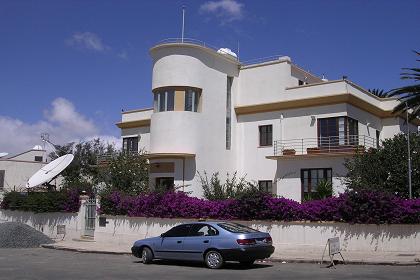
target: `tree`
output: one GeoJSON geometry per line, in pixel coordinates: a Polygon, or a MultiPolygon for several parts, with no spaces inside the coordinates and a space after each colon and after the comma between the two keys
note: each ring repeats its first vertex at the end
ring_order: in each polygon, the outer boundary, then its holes
{"type": "Polygon", "coordinates": [[[136,195],[150,191],[149,190],[149,166],[146,158],[144,157],[143,152],[137,153],[120,152],[111,158],[108,164],[104,165],[101,169],[101,181],[106,184],[103,191],[107,192],[115,190],[131,195],[136,195]]]}
{"type": "Polygon", "coordinates": [[[384,98],[387,97],[387,92],[386,92],[382,89],[368,89],[369,92],[374,95],[380,98],[384,98]]]}
{"type": "MultiPolygon", "coordinates": [[[[392,90],[388,92],[388,96],[391,97],[397,96],[399,101],[402,102],[394,108],[394,113],[402,113],[406,112],[407,108],[412,110],[410,118],[413,119],[420,116],[420,83],[418,83],[420,80],[420,68],[403,68],[406,72],[401,73],[401,79],[406,80],[413,80],[416,84],[411,85],[398,88],[392,90]]],[[[419,52],[413,51],[418,55],[420,56],[419,52]]],[[[420,61],[418,58],[416,61],[420,61]]]]}
{"type": "MultiPolygon", "coordinates": [[[[395,194],[404,198],[409,198],[408,190],[407,137],[405,134],[398,134],[391,139],[387,139],[382,142],[382,146],[377,149],[369,149],[369,151],[356,154],[353,158],[346,161],[345,165],[348,170],[347,177],[343,180],[348,189],[356,191],[363,190],[368,190],[383,191],[395,194]]],[[[420,197],[420,134],[416,133],[410,133],[410,143],[412,166],[412,183],[413,197],[420,197]]]]}
{"type": "Polygon", "coordinates": [[[68,188],[72,188],[76,187],[87,190],[98,184],[101,180],[97,162],[98,157],[105,155],[112,155],[116,153],[115,148],[112,144],[106,144],[98,138],[90,141],[81,142],[76,144],[74,143],[69,143],[62,146],[56,145],[57,154],[51,152],[50,157],[53,159],[66,154],[71,153],[74,155],[74,159],[70,165],[60,174],[63,176],[63,187],[68,188]]]}

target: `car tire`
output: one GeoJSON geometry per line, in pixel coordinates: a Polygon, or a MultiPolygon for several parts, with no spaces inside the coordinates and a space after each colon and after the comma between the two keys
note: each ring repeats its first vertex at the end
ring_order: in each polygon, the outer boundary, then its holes
{"type": "Polygon", "coordinates": [[[256,260],[248,260],[244,261],[240,261],[240,264],[245,267],[249,267],[253,265],[255,261],[256,260]]]}
{"type": "Polygon", "coordinates": [[[223,257],[220,252],[219,252],[215,250],[211,250],[207,252],[205,256],[205,263],[208,268],[213,269],[218,269],[222,267],[224,263],[223,257]]]}
{"type": "Polygon", "coordinates": [[[141,252],[141,260],[143,264],[150,264],[152,262],[153,258],[153,254],[150,248],[146,247],[144,247],[141,252]]]}

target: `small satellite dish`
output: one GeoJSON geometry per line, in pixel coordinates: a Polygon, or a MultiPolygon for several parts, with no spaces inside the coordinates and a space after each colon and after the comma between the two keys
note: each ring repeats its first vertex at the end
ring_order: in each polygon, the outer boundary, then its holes
{"type": "Polygon", "coordinates": [[[231,49],[227,48],[220,48],[217,52],[217,53],[225,55],[229,55],[235,58],[237,58],[237,56],[231,49]]]}
{"type": "Polygon", "coordinates": [[[60,157],[51,162],[43,167],[39,170],[29,179],[26,187],[28,188],[32,188],[38,186],[42,184],[50,181],[59,174],[73,161],[74,157],[75,156],[71,154],[67,154],[65,155],[60,157]]]}
{"type": "Polygon", "coordinates": [[[8,155],[9,154],[5,152],[1,152],[0,154],[0,158],[2,158],[8,155]]]}

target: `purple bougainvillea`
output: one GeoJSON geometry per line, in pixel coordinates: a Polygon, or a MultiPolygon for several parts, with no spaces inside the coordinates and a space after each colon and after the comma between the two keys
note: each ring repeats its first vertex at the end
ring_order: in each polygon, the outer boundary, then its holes
{"type": "Polygon", "coordinates": [[[235,219],[248,220],[306,221],[332,221],[352,223],[371,223],[375,224],[392,223],[420,223],[420,199],[407,200],[385,193],[364,191],[362,192],[351,192],[342,194],[336,197],[299,203],[295,201],[283,198],[274,198],[266,194],[259,194],[238,199],[232,199],[216,201],[211,201],[190,196],[182,192],[170,192],[163,194],[157,193],[135,196],[124,195],[118,192],[113,192],[101,198],[101,214],[124,215],[140,217],[183,218],[235,219]]]}

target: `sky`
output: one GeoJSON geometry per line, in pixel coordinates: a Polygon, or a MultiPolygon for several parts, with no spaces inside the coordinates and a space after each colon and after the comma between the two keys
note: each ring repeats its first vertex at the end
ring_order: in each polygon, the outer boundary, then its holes
{"type": "Polygon", "coordinates": [[[401,68],[416,66],[414,50],[420,50],[420,0],[390,1],[356,0],[338,1],[295,0],[291,1],[261,0],[257,1],[235,0],[188,1],[168,0],[138,1],[120,0],[48,1],[0,0],[0,152],[18,153],[40,143],[40,133],[45,132],[50,133],[50,140],[58,145],[73,141],[83,141],[98,137],[120,146],[120,131],[115,125],[121,118],[121,111],[152,106],[150,48],[159,41],[168,38],[177,38],[181,37],[182,5],[186,7],[185,37],[197,39],[217,47],[228,47],[236,52],[239,44],[239,57],[241,61],[277,55],[291,56],[293,62],[317,75],[324,75],[331,80],[338,79],[345,75],[354,82],[367,89],[378,88],[388,90],[408,83],[399,79],[401,68]]]}

